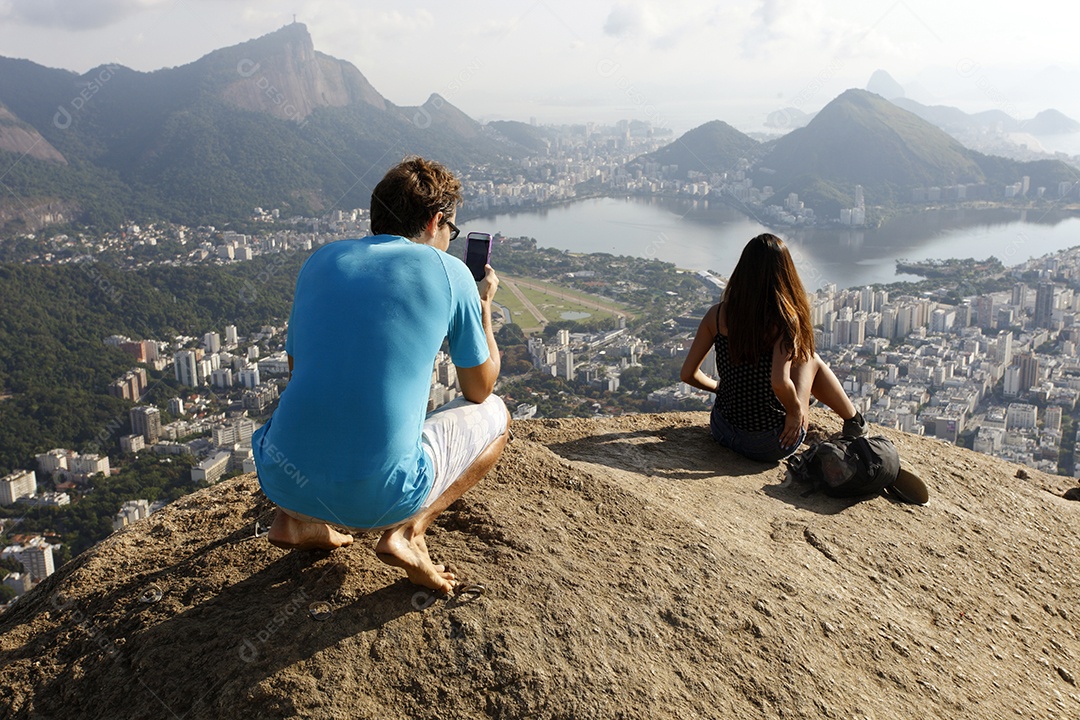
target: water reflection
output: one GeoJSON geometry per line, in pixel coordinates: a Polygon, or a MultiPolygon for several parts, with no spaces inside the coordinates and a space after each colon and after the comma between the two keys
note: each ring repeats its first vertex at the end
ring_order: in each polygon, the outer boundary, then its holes
{"type": "Polygon", "coordinates": [[[773,228],[724,202],[667,198],[597,198],[532,212],[470,220],[465,228],[536,238],[538,245],[579,252],[604,252],[654,258],[673,263],[682,268],[729,273],[747,240],[762,232],[775,232],[789,242],[809,290],[831,282],[843,287],[916,278],[895,274],[896,259],[987,258],[993,254],[1008,265],[1080,244],[1080,218],[1066,212],[1001,208],[928,210],[899,216],[877,229],[859,230],[834,226],[808,229],[773,228]]]}

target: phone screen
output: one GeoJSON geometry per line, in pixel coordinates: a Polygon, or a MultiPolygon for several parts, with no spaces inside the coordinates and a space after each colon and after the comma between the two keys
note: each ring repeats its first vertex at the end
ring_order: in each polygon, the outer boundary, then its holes
{"type": "Polygon", "coordinates": [[[465,263],[470,270],[474,279],[478,281],[483,279],[485,274],[485,267],[488,263],[490,258],[491,236],[485,233],[470,233],[467,240],[465,263]]]}

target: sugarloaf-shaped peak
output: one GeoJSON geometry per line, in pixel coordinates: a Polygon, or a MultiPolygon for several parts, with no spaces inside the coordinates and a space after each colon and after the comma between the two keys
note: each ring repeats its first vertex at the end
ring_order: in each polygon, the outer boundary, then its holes
{"type": "Polygon", "coordinates": [[[246,110],[268,113],[281,119],[302,122],[318,107],[342,107],[364,103],[386,110],[387,103],[354,65],[316,51],[310,34],[302,23],[294,23],[259,38],[211,53],[195,63],[211,66],[214,78],[222,80],[218,95],[228,103],[246,110]]]}
{"type": "Polygon", "coordinates": [[[880,95],[889,100],[906,97],[906,93],[902,85],[895,80],[888,72],[882,69],[878,69],[871,76],[867,84],[866,91],[880,95]]]}

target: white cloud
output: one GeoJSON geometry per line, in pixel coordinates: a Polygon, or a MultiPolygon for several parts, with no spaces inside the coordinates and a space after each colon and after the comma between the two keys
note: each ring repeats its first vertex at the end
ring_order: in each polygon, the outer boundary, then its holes
{"type": "Polygon", "coordinates": [[[790,11],[789,8],[797,6],[789,0],[761,0],[761,6],[755,10],[754,14],[766,29],[771,29],[781,24],[790,11]]]}
{"type": "Polygon", "coordinates": [[[603,29],[606,34],[616,38],[623,39],[640,36],[646,32],[646,18],[643,9],[638,3],[626,2],[619,2],[614,5],[605,22],[603,29]]]}
{"type": "Polygon", "coordinates": [[[105,27],[124,18],[163,4],[169,0],[8,0],[0,3],[0,21],[35,26],[60,28],[70,30],[91,30],[105,27]]]}
{"type": "Polygon", "coordinates": [[[418,9],[412,12],[407,13],[395,10],[390,12],[380,12],[369,18],[371,23],[370,30],[375,33],[390,38],[406,38],[412,34],[432,28],[435,24],[435,19],[431,12],[425,9],[418,9]]]}
{"type": "Polygon", "coordinates": [[[618,39],[621,47],[638,46],[635,52],[658,50],[666,52],[680,50],[699,54],[704,48],[711,57],[732,35],[731,17],[735,16],[730,8],[699,0],[621,0],[611,7],[602,27],[604,35],[618,39]]]}

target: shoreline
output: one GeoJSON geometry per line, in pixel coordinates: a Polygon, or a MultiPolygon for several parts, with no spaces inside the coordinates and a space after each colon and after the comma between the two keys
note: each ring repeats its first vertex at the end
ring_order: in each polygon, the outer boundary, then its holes
{"type": "MultiPolygon", "coordinates": [[[[1044,215],[1053,213],[1068,217],[1080,217],[1080,203],[1074,202],[1059,206],[1049,202],[1029,201],[1017,203],[975,200],[962,202],[919,205],[909,204],[890,206],[884,210],[877,223],[860,226],[847,226],[833,220],[812,225],[801,225],[769,222],[777,227],[804,229],[823,229],[878,230],[893,220],[928,212],[954,210],[1012,210],[1017,212],[1042,210],[1044,215]]],[[[751,220],[760,221],[750,206],[724,195],[688,196],[675,193],[625,193],[595,192],[552,202],[536,204],[525,207],[516,207],[494,212],[484,212],[476,215],[462,212],[462,223],[537,212],[568,206],[588,200],[599,199],[654,199],[683,200],[689,202],[711,201],[721,203],[738,211],[751,220]]]]}

